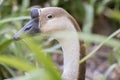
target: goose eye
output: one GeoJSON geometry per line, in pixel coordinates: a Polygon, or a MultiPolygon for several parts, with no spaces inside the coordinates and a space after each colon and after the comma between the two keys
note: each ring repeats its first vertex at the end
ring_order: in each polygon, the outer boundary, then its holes
{"type": "Polygon", "coordinates": [[[53,18],[52,14],[50,14],[46,17],[49,19],[53,18]]]}
{"type": "Polygon", "coordinates": [[[32,19],[35,18],[39,17],[39,14],[38,9],[32,9],[31,12],[31,17],[32,19]]]}

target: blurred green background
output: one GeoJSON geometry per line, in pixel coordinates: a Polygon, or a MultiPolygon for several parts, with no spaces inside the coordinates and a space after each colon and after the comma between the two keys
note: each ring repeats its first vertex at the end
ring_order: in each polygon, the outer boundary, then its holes
{"type": "Polygon", "coordinates": [[[57,42],[50,38],[46,38],[42,36],[38,36],[31,38],[27,38],[19,41],[15,41],[13,40],[13,36],[30,18],[30,9],[34,7],[40,8],[52,6],[56,6],[64,8],[66,10],[76,19],[80,26],[83,32],[80,34],[81,40],[85,41],[86,48],[88,56],[85,60],[89,58],[90,58],[87,62],[87,66],[86,79],[91,80],[120,80],[120,68],[119,70],[120,62],[120,0],[0,0],[0,80],[12,78],[13,78],[14,76],[15,80],[61,80],[60,77],[61,72],[58,68],[61,68],[63,59],[62,56],[60,46],[57,42]],[[114,39],[110,39],[113,38],[114,36],[114,39]],[[58,67],[57,69],[56,64],[58,67]],[[50,54],[45,54],[48,53],[50,54]]]}

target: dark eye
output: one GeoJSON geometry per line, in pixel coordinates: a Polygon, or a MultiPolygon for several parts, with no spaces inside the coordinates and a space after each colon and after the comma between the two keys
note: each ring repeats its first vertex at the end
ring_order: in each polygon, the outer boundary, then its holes
{"type": "Polygon", "coordinates": [[[50,14],[46,17],[49,19],[53,18],[52,14],[50,14]]]}

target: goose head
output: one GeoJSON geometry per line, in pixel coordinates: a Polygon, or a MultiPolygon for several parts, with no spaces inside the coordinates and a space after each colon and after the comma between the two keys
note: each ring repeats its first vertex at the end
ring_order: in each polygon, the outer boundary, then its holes
{"type": "MultiPolygon", "coordinates": [[[[32,34],[33,35],[37,33],[42,33],[51,34],[55,32],[67,30],[74,30],[73,27],[69,27],[71,24],[76,25],[76,22],[72,16],[63,9],[58,7],[47,7],[45,8],[40,8],[42,9],[35,8],[31,10],[31,20],[19,31],[14,35],[14,39],[16,40],[19,39],[20,36],[24,33],[32,34]],[[75,23],[72,23],[73,22],[75,23]]],[[[77,30],[79,30],[78,28],[77,30]]]]}
{"type": "MultiPolygon", "coordinates": [[[[38,33],[42,33],[49,34],[51,37],[55,32],[64,31],[71,31],[77,33],[75,32],[80,31],[80,29],[78,23],[76,21],[68,12],[61,8],[57,7],[45,7],[47,8],[36,9],[36,8],[31,10],[31,20],[19,31],[14,35],[14,39],[16,40],[20,38],[19,37],[23,34],[21,33],[25,33],[32,34],[32,35],[38,33]]],[[[74,39],[66,39],[66,38],[65,36],[63,40],[63,38],[54,38],[59,41],[62,45],[64,60],[64,68],[62,76],[63,80],[77,80],[79,64],[79,41],[78,37],[74,39]],[[74,52],[71,51],[76,51],[76,53],[74,52]],[[72,54],[75,53],[74,55],[72,54]]]]}

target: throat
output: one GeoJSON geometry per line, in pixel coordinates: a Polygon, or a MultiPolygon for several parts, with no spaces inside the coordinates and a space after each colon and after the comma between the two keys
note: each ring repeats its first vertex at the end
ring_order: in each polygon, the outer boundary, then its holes
{"type": "Polygon", "coordinates": [[[77,39],[63,39],[65,40],[60,42],[60,43],[62,47],[63,52],[64,60],[65,63],[63,64],[68,63],[70,63],[72,60],[75,61],[77,57],[78,59],[79,57],[80,53],[79,55],[80,50],[78,49],[80,49],[79,44],[79,40],[77,39]]]}
{"type": "Polygon", "coordinates": [[[74,39],[70,38],[68,39],[64,39],[60,41],[59,41],[62,47],[64,60],[64,66],[63,75],[62,75],[64,79],[64,75],[66,79],[64,80],[77,80],[78,75],[79,71],[79,67],[80,53],[79,54],[80,50],[79,39],[76,37],[72,38],[74,39]],[[69,79],[70,76],[71,79],[69,79]]]}

